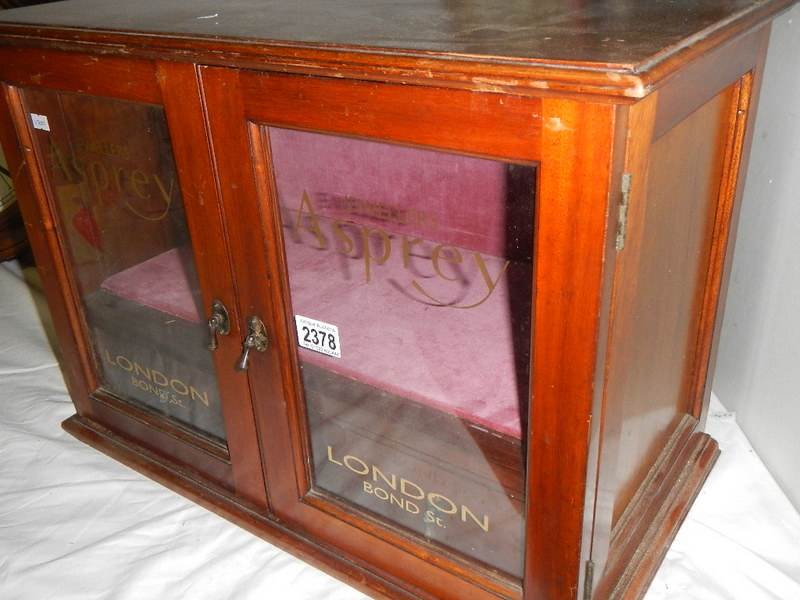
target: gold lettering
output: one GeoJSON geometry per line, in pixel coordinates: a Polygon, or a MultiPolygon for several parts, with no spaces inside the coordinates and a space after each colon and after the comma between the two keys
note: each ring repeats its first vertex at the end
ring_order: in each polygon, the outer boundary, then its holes
{"type": "Polygon", "coordinates": [[[188,386],[178,379],[171,379],[169,382],[169,387],[174,391],[180,395],[186,396],[189,395],[189,391],[188,386]]]}
{"type": "Polygon", "coordinates": [[[410,267],[411,249],[414,245],[423,243],[423,240],[420,238],[414,238],[410,240],[405,236],[403,236],[402,248],[403,264],[404,268],[409,269],[410,267]]]}
{"type": "Polygon", "coordinates": [[[108,171],[103,164],[98,161],[93,161],[89,163],[89,179],[90,187],[94,189],[98,193],[104,190],[108,189],[109,183],[108,171]]]}
{"type": "Polygon", "coordinates": [[[499,282],[500,279],[507,269],[510,263],[509,259],[506,261],[502,269],[498,274],[496,279],[492,280],[482,256],[479,252],[473,252],[475,263],[476,263],[489,291],[488,292],[487,297],[492,293],[499,282]]]}
{"type": "Polygon", "coordinates": [[[161,372],[151,368],[152,377],[152,381],[158,385],[163,387],[167,387],[169,383],[168,378],[161,372]]]}
{"type": "MultiPolygon", "coordinates": [[[[68,158],[58,144],[51,142],[49,149],[49,158],[53,168],[59,170],[70,181],[79,183],[88,182],[91,193],[99,194],[112,188],[122,196],[121,201],[138,217],[152,221],[160,221],[166,216],[171,205],[176,184],[175,178],[171,178],[168,189],[157,173],[149,175],[140,169],[135,169],[129,173],[124,166],[117,166],[98,160],[88,161],[84,166],[73,153],[68,158]],[[157,187],[166,207],[157,216],[150,216],[137,210],[124,196],[130,194],[143,200],[150,199],[152,195],[147,188],[152,181],[157,187]]],[[[96,143],[76,142],[75,147],[82,152],[99,153],[114,157],[128,154],[126,147],[111,143],[96,143]]],[[[106,198],[106,202],[113,200],[106,198]]]]}
{"type": "Polygon", "coordinates": [[[209,400],[207,392],[200,392],[193,386],[189,386],[190,396],[193,400],[197,400],[204,404],[207,408],[210,405],[209,400]]]}
{"type": "Polygon", "coordinates": [[[123,192],[122,174],[123,174],[125,169],[119,166],[115,166],[113,170],[114,174],[114,178],[115,186],[116,190],[121,193],[123,192]]]}
{"type": "Polygon", "coordinates": [[[404,478],[400,478],[400,489],[401,493],[413,499],[421,500],[425,498],[425,492],[421,487],[414,483],[404,478]],[[409,492],[408,489],[410,487],[415,488],[416,495],[409,492]]]}
{"type": "MultiPolygon", "coordinates": [[[[372,483],[380,480],[393,490],[397,490],[397,478],[396,474],[387,475],[373,464],[371,465],[372,481],[362,480],[362,492],[372,495],[380,500],[396,506],[412,514],[420,514],[420,507],[409,499],[419,500],[427,498],[428,503],[441,513],[451,515],[460,514],[461,522],[468,523],[469,519],[485,532],[489,532],[489,515],[484,515],[480,518],[466,505],[459,505],[443,494],[432,492],[426,493],[420,485],[404,478],[400,478],[400,491],[402,497],[372,483]]],[[[345,455],[341,461],[335,459],[332,446],[327,445],[327,458],[329,462],[342,466],[359,475],[366,475],[370,474],[370,468],[366,462],[353,455],[345,455]]],[[[440,522],[433,511],[426,511],[426,522],[440,522]]]]}
{"type": "Polygon", "coordinates": [[[333,450],[331,446],[327,446],[327,454],[329,462],[331,462],[338,465],[343,466],[343,464],[333,458],[333,450]]]}
{"type": "Polygon", "coordinates": [[[397,489],[397,478],[395,474],[391,474],[391,479],[387,478],[387,476],[376,466],[372,464],[372,475],[373,481],[377,482],[379,477],[390,487],[395,490],[397,489]]]}
{"type": "Polygon", "coordinates": [[[367,464],[363,461],[357,457],[350,455],[345,455],[343,459],[344,465],[351,471],[360,475],[365,475],[369,473],[369,468],[367,464]],[[353,466],[354,463],[357,466],[353,466]]]}
{"type": "Polygon", "coordinates": [[[316,238],[320,249],[326,249],[328,246],[328,240],[322,232],[320,227],[318,218],[314,210],[308,195],[304,190],[302,197],[296,220],[293,229],[293,233],[297,236],[301,228],[313,234],[316,238]],[[303,222],[304,207],[306,207],[310,225],[303,222]]]}
{"type": "Polygon", "coordinates": [[[143,377],[148,380],[152,381],[151,373],[149,368],[146,368],[134,361],[134,373],[143,377]]]}
{"type": "Polygon", "coordinates": [[[344,223],[337,219],[333,224],[333,230],[334,236],[343,244],[336,250],[347,257],[353,252],[355,245],[352,239],[347,234],[342,226],[344,223]]]}
{"type": "Polygon", "coordinates": [[[468,514],[472,520],[485,532],[488,533],[489,529],[489,519],[488,515],[484,515],[482,520],[479,520],[471,510],[465,505],[461,505],[461,518],[462,522],[467,522],[466,518],[468,514]]]}
{"type": "Polygon", "coordinates": [[[75,155],[72,155],[71,162],[72,166],[76,173],[78,173],[80,177],[78,183],[83,183],[87,179],[85,170],[81,164],[80,164],[75,155]]]}
{"type": "Polygon", "coordinates": [[[170,179],[169,187],[168,191],[165,187],[162,181],[160,176],[157,174],[153,174],[153,179],[157,186],[164,201],[167,208],[171,205],[175,184],[175,179],[174,177],[170,179]]]}
{"type": "MultiPolygon", "coordinates": [[[[180,395],[187,396],[202,403],[208,407],[210,403],[207,392],[202,392],[178,378],[169,378],[161,372],[144,366],[137,362],[131,360],[123,355],[117,355],[113,357],[107,349],[102,349],[101,354],[107,363],[133,374],[131,380],[134,384],[143,389],[144,381],[134,377],[140,377],[161,387],[168,387],[180,395]]],[[[153,388],[151,393],[156,393],[153,388]]]]}
{"type": "MultiPolygon", "coordinates": [[[[364,262],[365,282],[371,282],[375,265],[381,266],[387,263],[391,257],[393,248],[392,235],[381,228],[365,226],[336,219],[329,223],[338,253],[354,258],[353,254],[356,250],[356,238],[347,233],[347,225],[361,231],[361,254],[364,262]]],[[[423,213],[401,211],[385,204],[371,203],[351,197],[342,198],[323,196],[322,201],[324,207],[335,210],[347,210],[354,214],[362,213],[368,217],[407,222],[412,213],[418,222],[433,220],[423,213]]],[[[414,289],[437,306],[449,306],[455,308],[474,308],[486,302],[495,290],[510,264],[507,260],[495,277],[490,273],[484,256],[477,252],[472,252],[472,257],[481,280],[486,287],[486,293],[476,302],[461,305],[442,301],[432,295],[415,279],[410,283],[414,289]]],[[[445,281],[458,282],[465,280],[455,267],[465,262],[460,248],[445,244],[438,244],[433,247],[430,259],[434,272],[431,276],[417,274],[422,277],[437,277],[445,281]],[[442,268],[443,262],[453,266],[452,272],[442,268]]],[[[328,249],[329,239],[323,231],[322,222],[315,209],[308,192],[304,190],[292,228],[293,237],[300,239],[300,231],[305,230],[316,238],[319,249],[328,249]]],[[[401,244],[402,262],[403,268],[411,270],[415,246],[425,244],[424,238],[403,236],[401,244]]]]}
{"type": "Polygon", "coordinates": [[[458,510],[456,504],[454,503],[448,498],[440,494],[431,492],[427,495],[428,502],[441,512],[448,514],[455,514],[458,510]],[[441,506],[442,502],[447,508],[441,506]]]}
{"type": "Polygon", "coordinates": [[[50,144],[50,163],[59,168],[66,179],[71,182],[73,181],[73,177],[70,172],[70,168],[65,159],[61,150],[56,143],[51,141],[50,144]]]}
{"type": "Polygon", "coordinates": [[[510,264],[510,260],[506,260],[502,268],[494,281],[492,279],[489,273],[482,255],[478,252],[474,252],[473,254],[475,262],[482,276],[487,287],[487,294],[479,301],[470,305],[456,306],[456,308],[463,308],[465,309],[474,308],[484,303],[491,295],[494,291],[501,278],[508,268],[510,264]]]}
{"type": "Polygon", "coordinates": [[[479,301],[466,305],[460,305],[444,302],[436,298],[427,292],[416,280],[412,281],[412,287],[438,306],[448,306],[453,308],[466,309],[474,308],[486,302],[494,291],[502,276],[506,271],[510,264],[509,260],[505,261],[504,265],[494,281],[491,277],[482,255],[477,252],[473,252],[474,260],[487,287],[487,293],[479,301]]]}
{"type": "Polygon", "coordinates": [[[439,261],[441,260],[452,265],[461,264],[463,259],[458,249],[452,246],[448,246],[440,244],[433,249],[431,258],[434,269],[438,276],[447,281],[457,281],[461,279],[456,275],[449,277],[443,273],[440,268],[439,261]]]}
{"type": "Polygon", "coordinates": [[[115,363],[121,368],[126,371],[131,372],[133,371],[134,367],[131,361],[122,355],[118,355],[115,360],[115,363]]]}
{"type": "Polygon", "coordinates": [[[131,189],[135,195],[142,199],[149,199],[152,195],[146,191],[146,187],[149,183],[149,177],[142,171],[138,169],[132,172],[130,177],[131,189]]]}
{"type": "Polygon", "coordinates": [[[363,244],[363,257],[365,269],[365,279],[368,284],[371,279],[371,267],[372,259],[375,258],[376,264],[381,265],[385,264],[390,257],[391,251],[391,240],[388,234],[384,231],[380,229],[372,229],[364,226],[362,230],[363,244]],[[372,234],[377,234],[380,238],[382,242],[382,251],[380,257],[373,257],[371,247],[372,234]]]}
{"type": "MultiPolygon", "coordinates": [[[[126,200],[125,204],[132,213],[145,220],[152,221],[160,221],[165,218],[168,213],[171,204],[175,181],[174,178],[170,180],[170,187],[167,192],[158,174],[153,174],[153,179],[159,189],[164,201],[164,208],[162,212],[154,216],[147,215],[136,209],[130,202],[126,200]]],[[[131,177],[133,190],[136,195],[143,199],[151,198],[151,193],[144,194],[144,190],[139,189],[139,185],[144,185],[149,183],[149,178],[142,172],[137,170],[133,172],[131,177]]]]}
{"type": "Polygon", "coordinates": [[[103,349],[102,353],[104,357],[109,364],[114,365],[115,363],[108,350],[107,349],[103,349]]]}

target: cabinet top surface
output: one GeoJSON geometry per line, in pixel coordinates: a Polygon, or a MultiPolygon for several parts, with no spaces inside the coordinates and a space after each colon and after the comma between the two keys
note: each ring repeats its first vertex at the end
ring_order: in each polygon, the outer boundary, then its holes
{"type": "Polygon", "coordinates": [[[353,47],[423,53],[438,53],[553,63],[577,62],[639,70],[670,56],[693,44],[746,26],[751,27],[791,4],[793,0],[553,0],[459,1],[435,0],[227,0],[73,0],[0,12],[0,23],[153,34],[183,37],[211,37],[218,40],[249,40],[269,43],[353,47]]]}

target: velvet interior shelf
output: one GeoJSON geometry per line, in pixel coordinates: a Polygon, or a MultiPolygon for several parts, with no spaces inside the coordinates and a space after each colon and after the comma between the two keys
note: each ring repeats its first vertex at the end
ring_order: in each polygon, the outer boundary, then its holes
{"type": "MultiPolygon", "coordinates": [[[[350,378],[366,383],[515,438],[520,438],[520,411],[507,288],[499,286],[487,302],[470,310],[470,318],[455,322],[442,318],[445,309],[409,299],[391,283],[391,274],[368,284],[361,279],[330,275],[329,256],[307,245],[291,244],[287,246],[291,262],[304,265],[293,282],[294,312],[303,315],[313,313],[314,318],[337,324],[342,334],[342,359],[333,358],[300,348],[301,359],[350,378]],[[384,326],[380,332],[375,331],[350,307],[362,297],[368,287],[371,301],[379,303],[384,326]],[[386,353],[372,352],[374,336],[387,336],[386,353]],[[449,353],[438,352],[445,342],[454,349],[449,353]],[[492,379],[470,376],[485,372],[493,373],[492,379]]],[[[190,287],[180,249],[174,248],[111,276],[101,285],[105,291],[173,317],[196,323],[201,321],[190,287]]],[[[353,268],[343,257],[342,271],[353,268]]],[[[398,264],[386,264],[384,269],[401,268],[398,264]]]]}

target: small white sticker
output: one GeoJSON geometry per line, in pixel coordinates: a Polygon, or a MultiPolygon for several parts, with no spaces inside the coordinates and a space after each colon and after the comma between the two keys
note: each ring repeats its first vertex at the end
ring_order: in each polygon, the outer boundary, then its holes
{"type": "Polygon", "coordinates": [[[36,129],[47,131],[49,132],[50,130],[49,122],[47,116],[34,113],[30,113],[33,126],[36,129]]]}
{"type": "Polygon", "coordinates": [[[323,354],[337,358],[341,358],[341,345],[337,326],[299,315],[295,315],[298,342],[300,346],[323,354]]]}

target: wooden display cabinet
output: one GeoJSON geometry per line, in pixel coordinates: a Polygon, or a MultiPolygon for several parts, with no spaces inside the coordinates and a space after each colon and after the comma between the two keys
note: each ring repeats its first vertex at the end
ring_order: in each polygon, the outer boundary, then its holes
{"type": "Polygon", "coordinates": [[[717,335],[770,19],[792,2],[586,3],[459,4],[265,1],[138,3],[77,0],[0,14],[0,133],[60,340],[66,380],[78,413],[63,424],[72,435],[375,596],[399,598],[634,598],[642,595],[719,451],[703,430],[717,335]]]}

